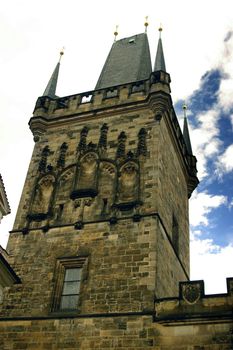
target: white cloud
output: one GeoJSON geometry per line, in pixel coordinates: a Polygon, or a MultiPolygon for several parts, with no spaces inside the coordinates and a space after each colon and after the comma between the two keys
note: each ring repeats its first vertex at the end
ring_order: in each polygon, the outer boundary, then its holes
{"type": "Polygon", "coordinates": [[[230,244],[225,247],[220,247],[219,245],[213,244],[213,241],[209,239],[203,240],[198,239],[200,238],[194,238],[191,242],[191,279],[196,280],[203,279],[205,282],[205,292],[206,294],[226,292],[226,278],[233,276],[233,245],[230,244]]]}
{"type": "Polygon", "coordinates": [[[208,175],[207,164],[208,159],[211,158],[219,153],[222,142],[219,138],[219,132],[218,123],[219,115],[219,111],[216,106],[214,110],[210,110],[205,113],[197,115],[196,119],[199,123],[198,128],[191,128],[191,135],[193,151],[196,156],[198,160],[198,165],[197,163],[198,171],[198,175],[199,179],[203,179],[204,177],[208,175]]]}
{"type": "Polygon", "coordinates": [[[233,52],[233,38],[232,31],[228,31],[228,39],[224,41],[224,46],[222,51],[221,60],[218,64],[218,66],[221,70],[223,74],[223,78],[221,81],[218,97],[219,99],[219,104],[221,107],[225,112],[229,112],[230,110],[233,106],[232,93],[233,95],[233,56],[232,58],[233,52]]]}
{"type": "Polygon", "coordinates": [[[233,128],[233,115],[230,115],[231,125],[232,123],[232,130],[233,128]]]}
{"type": "Polygon", "coordinates": [[[223,154],[220,155],[217,160],[216,165],[216,173],[221,176],[223,173],[227,173],[232,171],[233,169],[233,144],[231,144],[231,145],[227,147],[223,154]]]}
{"type": "Polygon", "coordinates": [[[190,200],[190,224],[193,226],[203,225],[206,226],[209,224],[209,220],[208,216],[211,212],[212,210],[217,208],[222,205],[226,205],[227,203],[227,197],[222,195],[218,195],[208,194],[207,192],[203,192],[197,193],[199,192],[195,191],[192,196],[190,200]]]}

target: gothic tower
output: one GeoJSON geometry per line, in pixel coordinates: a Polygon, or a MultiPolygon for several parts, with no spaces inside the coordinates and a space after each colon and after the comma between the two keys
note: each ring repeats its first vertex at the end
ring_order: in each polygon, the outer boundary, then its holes
{"type": "MultiPolygon", "coordinates": [[[[192,151],[186,119],[182,134],[174,109],[170,93],[170,77],[166,70],[161,37],[159,38],[154,67],[152,68],[147,34],[143,33],[114,42],[94,90],[61,98],[55,95],[60,63],[56,67],[43,95],[38,98],[33,115],[29,122],[35,144],[16,218],[7,248],[11,257],[11,263],[22,283],[11,286],[6,292],[1,309],[1,316],[13,320],[25,320],[24,337],[28,349],[68,349],[137,348],[143,349],[151,348],[150,337],[142,334],[143,330],[152,329],[155,299],[178,296],[179,281],[189,281],[189,237],[188,200],[198,183],[195,157],[192,151]]],[[[17,333],[14,340],[16,345],[21,336],[17,333]]]]}

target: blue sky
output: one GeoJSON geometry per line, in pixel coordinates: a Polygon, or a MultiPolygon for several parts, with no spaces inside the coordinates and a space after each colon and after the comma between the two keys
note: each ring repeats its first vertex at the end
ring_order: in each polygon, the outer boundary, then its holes
{"type": "Polygon", "coordinates": [[[167,70],[171,76],[172,97],[181,126],[183,122],[182,103],[186,101],[193,151],[198,160],[198,173],[200,184],[190,200],[191,279],[204,279],[207,293],[222,292],[226,290],[225,278],[233,275],[233,110],[233,2],[228,0],[217,1],[207,0],[183,0],[156,2],[152,0],[139,1],[133,0],[114,2],[110,0],[89,1],[85,2],[57,0],[9,0],[0,7],[0,31],[1,39],[0,74],[1,78],[0,89],[1,108],[0,121],[0,153],[1,165],[0,170],[4,181],[12,211],[11,215],[3,219],[0,228],[0,244],[6,246],[8,232],[12,227],[33,147],[33,140],[28,125],[37,97],[41,95],[58,60],[61,47],[65,46],[65,54],[62,61],[57,92],[60,97],[93,89],[112,43],[115,24],[119,25],[119,39],[144,31],[144,17],[149,16],[148,38],[150,43],[152,60],[154,60],[158,37],[158,28],[161,22],[164,29],[162,35],[167,70]]]}
{"type": "MultiPolygon", "coordinates": [[[[200,78],[199,87],[192,92],[187,98],[187,103],[189,107],[189,118],[190,130],[194,153],[198,160],[198,164],[200,183],[190,201],[191,247],[192,278],[206,274],[206,280],[210,277],[212,285],[217,284],[217,277],[228,265],[229,277],[232,270],[233,221],[233,124],[232,79],[233,74],[231,63],[229,68],[229,63],[232,59],[232,52],[233,44],[232,33],[230,30],[222,41],[221,61],[214,65],[204,72],[200,78]],[[222,264],[222,260],[226,261],[225,265],[222,264]],[[199,265],[199,271],[196,270],[199,265]],[[202,251],[204,252],[204,259],[202,251]]],[[[175,107],[178,114],[182,116],[182,105],[183,101],[177,100],[175,107]]],[[[223,289],[223,279],[220,284],[223,289]]]]}

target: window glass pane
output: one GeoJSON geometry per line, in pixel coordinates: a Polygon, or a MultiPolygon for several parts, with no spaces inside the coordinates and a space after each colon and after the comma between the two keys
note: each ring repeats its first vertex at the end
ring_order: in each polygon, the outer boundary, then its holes
{"type": "Polygon", "coordinates": [[[65,282],[63,287],[63,291],[62,293],[63,295],[72,294],[78,294],[79,292],[80,286],[80,282],[78,281],[73,281],[69,282],[65,282]]]}
{"type": "Polygon", "coordinates": [[[78,298],[80,296],[76,295],[71,295],[73,296],[62,296],[61,301],[61,307],[60,307],[62,310],[67,309],[75,309],[77,308],[78,298]]]}
{"type": "Polygon", "coordinates": [[[81,278],[81,270],[83,269],[79,268],[72,268],[70,269],[66,269],[65,276],[65,281],[71,281],[80,280],[81,278]]]}

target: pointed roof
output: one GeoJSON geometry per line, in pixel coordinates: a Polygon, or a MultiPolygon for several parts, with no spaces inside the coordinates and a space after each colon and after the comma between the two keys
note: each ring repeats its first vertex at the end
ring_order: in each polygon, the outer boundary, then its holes
{"type": "Polygon", "coordinates": [[[105,63],[97,83],[96,88],[99,89],[109,87],[140,80],[148,79],[152,71],[150,54],[149,45],[146,33],[136,35],[122,39],[114,42],[105,63]]]}
{"type": "Polygon", "coordinates": [[[43,94],[43,96],[48,96],[52,98],[55,98],[56,96],[56,90],[58,78],[59,73],[60,65],[61,58],[64,53],[63,51],[64,50],[60,51],[60,57],[59,61],[56,66],[47,85],[45,90],[43,94]]]}
{"type": "Polygon", "coordinates": [[[58,78],[59,70],[60,66],[60,62],[58,62],[53,72],[45,90],[43,94],[43,96],[48,96],[53,98],[56,97],[56,90],[58,78]]]}
{"type": "Polygon", "coordinates": [[[159,28],[160,33],[160,37],[158,42],[156,55],[154,67],[154,71],[159,71],[161,70],[166,72],[166,68],[164,56],[161,35],[162,28],[159,28]]]}
{"type": "Polygon", "coordinates": [[[187,108],[185,104],[183,106],[184,114],[184,118],[183,131],[183,135],[187,150],[188,154],[191,155],[193,154],[192,151],[191,143],[189,133],[188,123],[186,115],[186,110],[187,108]]]}

